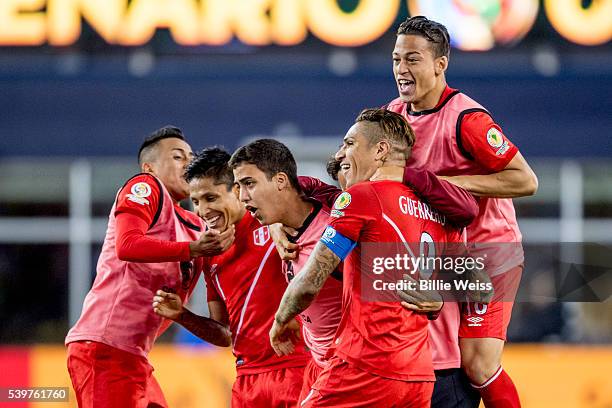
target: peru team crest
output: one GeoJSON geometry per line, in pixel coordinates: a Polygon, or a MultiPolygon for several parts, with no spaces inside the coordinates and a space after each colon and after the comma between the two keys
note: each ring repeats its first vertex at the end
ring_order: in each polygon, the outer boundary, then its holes
{"type": "Polygon", "coordinates": [[[263,246],[268,242],[270,238],[270,234],[269,230],[267,226],[263,226],[254,231],[253,232],[253,241],[255,245],[259,246],[263,246]]]}

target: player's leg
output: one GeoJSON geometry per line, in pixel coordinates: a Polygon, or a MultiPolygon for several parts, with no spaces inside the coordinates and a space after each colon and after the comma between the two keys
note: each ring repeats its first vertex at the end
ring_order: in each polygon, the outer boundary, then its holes
{"type": "Polygon", "coordinates": [[[462,366],[474,387],[479,391],[486,408],[513,408],[520,407],[520,400],[515,386],[511,379],[501,366],[502,355],[506,337],[507,328],[510,321],[514,298],[519,284],[522,271],[522,265],[492,279],[496,293],[495,300],[488,305],[470,302],[466,303],[462,314],[460,328],[460,345],[462,366]]]}
{"type": "Polygon", "coordinates": [[[457,368],[455,369],[435,370],[436,380],[432,397],[431,408],[478,408],[481,400],[479,392],[471,386],[470,382],[463,370],[457,368]]]}
{"type": "Polygon", "coordinates": [[[312,386],[315,382],[322,370],[315,362],[314,359],[311,359],[306,366],[304,372],[302,388],[299,397],[298,401],[304,400],[310,392],[312,386]]]}
{"type": "Polygon", "coordinates": [[[326,407],[365,408],[386,408],[393,406],[408,408],[421,408],[430,406],[433,387],[433,382],[412,382],[393,380],[371,374],[352,366],[347,362],[334,357],[330,361],[329,366],[325,368],[305,398],[301,400],[299,406],[303,408],[326,407]]]}
{"type": "Polygon", "coordinates": [[[246,408],[253,405],[251,400],[254,395],[250,393],[252,387],[255,381],[256,374],[252,375],[238,375],[232,387],[231,408],[246,408]]]}
{"type": "Polygon", "coordinates": [[[79,406],[83,408],[96,406],[100,408],[126,406],[141,408],[147,406],[146,388],[147,380],[147,364],[144,358],[97,342],[86,341],[70,343],[68,347],[68,363],[69,371],[79,406]]]}
{"type": "Polygon", "coordinates": [[[265,384],[261,384],[266,387],[267,400],[265,406],[272,408],[292,408],[298,406],[299,398],[304,377],[304,366],[300,367],[292,367],[269,372],[265,379],[265,384]]]}
{"type": "Polygon", "coordinates": [[[152,373],[152,367],[151,372],[148,378],[147,384],[146,395],[148,402],[146,408],[168,408],[168,404],[166,400],[162,390],[158,382],[152,373]]]}
{"type": "Polygon", "coordinates": [[[471,382],[473,387],[479,391],[486,408],[516,408],[521,406],[519,397],[515,386],[511,379],[501,365],[501,358],[503,351],[504,341],[496,338],[460,338],[460,344],[462,359],[462,365],[471,382]]]}
{"type": "Polygon", "coordinates": [[[302,386],[304,371],[304,367],[293,367],[269,371],[261,373],[238,376],[232,389],[232,408],[247,408],[256,407],[283,408],[296,407],[302,386]]]}

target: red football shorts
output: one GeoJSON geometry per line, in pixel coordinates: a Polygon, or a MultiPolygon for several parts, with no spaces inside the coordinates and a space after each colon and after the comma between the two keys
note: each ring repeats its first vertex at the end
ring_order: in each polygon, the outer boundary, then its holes
{"type": "Polygon", "coordinates": [[[345,361],[334,356],[329,362],[329,366],[324,369],[310,391],[298,406],[302,408],[325,407],[360,408],[422,408],[430,406],[434,382],[409,382],[389,379],[377,376],[351,366],[345,361]]]}
{"type": "Polygon", "coordinates": [[[256,407],[279,408],[292,408],[296,407],[302,385],[304,373],[304,366],[286,368],[254,374],[241,375],[237,377],[232,389],[232,397],[231,408],[251,408],[256,407]]]}
{"type": "Polygon", "coordinates": [[[79,341],[68,344],[68,357],[67,361],[68,369],[79,407],[114,408],[120,407],[151,408],[168,407],[167,403],[159,385],[153,376],[153,368],[145,358],[98,342],[90,341],[79,341]]]}
{"type": "Polygon", "coordinates": [[[508,327],[510,320],[515,297],[518,289],[523,269],[523,265],[519,265],[504,273],[492,277],[491,280],[493,284],[494,292],[493,300],[488,304],[473,302],[466,302],[462,304],[461,320],[459,331],[459,337],[464,338],[497,338],[505,341],[508,327]]]}
{"type": "Polygon", "coordinates": [[[323,370],[319,365],[315,363],[314,359],[311,359],[307,365],[304,372],[304,378],[302,388],[300,394],[299,401],[303,401],[310,392],[312,386],[316,381],[319,376],[323,370]]]}

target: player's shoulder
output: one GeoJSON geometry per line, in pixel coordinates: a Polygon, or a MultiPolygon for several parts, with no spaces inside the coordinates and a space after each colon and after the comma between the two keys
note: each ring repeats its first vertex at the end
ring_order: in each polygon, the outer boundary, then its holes
{"type": "Polygon", "coordinates": [[[346,196],[366,196],[370,195],[374,193],[373,182],[369,181],[364,181],[355,184],[350,187],[340,195],[336,201],[340,200],[341,196],[345,195],[346,196]]]}
{"type": "Polygon", "coordinates": [[[147,173],[139,173],[129,178],[120,189],[120,192],[130,192],[135,195],[139,196],[140,195],[148,196],[155,192],[159,192],[162,190],[161,183],[156,177],[151,174],[147,173]]]}
{"type": "Polygon", "coordinates": [[[155,201],[161,205],[163,200],[161,183],[158,179],[150,174],[144,173],[140,173],[129,178],[119,190],[116,196],[117,204],[121,203],[125,203],[129,201],[142,205],[148,205],[155,201]]]}
{"type": "Polygon", "coordinates": [[[198,215],[191,211],[183,208],[176,204],[175,209],[177,214],[181,219],[181,221],[186,221],[186,225],[197,231],[206,231],[206,226],[203,221],[198,215]]]}
{"type": "Polygon", "coordinates": [[[401,112],[405,106],[405,102],[399,97],[398,97],[383,105],[382,108],[384,109],[395,112],[401,112]]]}

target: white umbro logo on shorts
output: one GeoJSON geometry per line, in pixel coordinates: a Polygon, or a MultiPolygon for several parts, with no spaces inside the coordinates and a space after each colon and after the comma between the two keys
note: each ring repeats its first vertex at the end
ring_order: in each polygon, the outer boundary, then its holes
{"type": "Polygon", "coordinates": [[[484,318],[476,316],[473,316],[466,319],[470,322],[472,323],[467,325],[471,327],[476,327],[481,326],[480,321],[481,323],[484,319],[484,318]]]}

